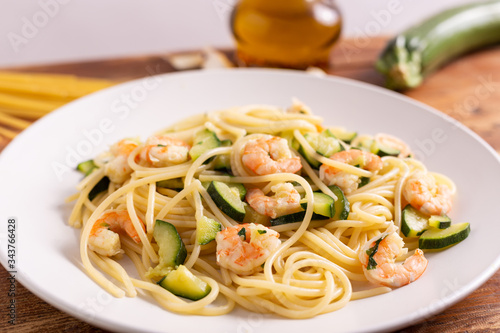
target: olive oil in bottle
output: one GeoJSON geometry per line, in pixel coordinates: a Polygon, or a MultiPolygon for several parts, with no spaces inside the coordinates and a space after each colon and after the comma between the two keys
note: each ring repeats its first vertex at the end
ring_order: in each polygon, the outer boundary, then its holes
{"type": "Polygon", "coordinates": [[[234,8],[231,18],[231,27],[237,46],[237,56],[241,66],[258,66],[281,67],[303,69],[311,66],[328,67],[328,61],[331,48],[339,38],[342,22],[340,13],[332,0],[240,0],[234,8]]]}

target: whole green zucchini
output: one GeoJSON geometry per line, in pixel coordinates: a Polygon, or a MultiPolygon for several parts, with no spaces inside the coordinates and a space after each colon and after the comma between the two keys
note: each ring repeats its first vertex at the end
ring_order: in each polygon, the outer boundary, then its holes
{"type": "Polygon", "coordinates": [[[418,87],[426,75],[458,56],[485,46],[500,43],[500,0],[495,1],[477,2],[450,9],[431,17],[420,24],[405,31],[391,40],[381,54],[376,64],[376,69],[386,77],[386,87],[396,90],[401,90],[418,87]]]}

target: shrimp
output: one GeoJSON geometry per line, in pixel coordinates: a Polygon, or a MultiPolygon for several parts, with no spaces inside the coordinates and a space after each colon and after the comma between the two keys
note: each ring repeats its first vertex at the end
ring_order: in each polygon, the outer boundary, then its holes
{"type": "MultiPolygon", "coordinates": [[[[141,241],[139,236],[131,221],[128,211],[124,210],[110,210],[103,213],[99,219],[94,224],[91,230],[88,243],[90,249],[102,255],[110,257],[122,253],[119,235],[117,234],[124,232],[132,238],[136,243],[140,243],[141,241]]],[[[139,220],[144,231],[145,229],[144,224],[139,220]]]]}
{"type": "Polygon", "coordinates": [[[288,145],[287,139],[267,135],[257,139],[249,141],[245,146],[242,158],[243,164],[257,175],[265,175],[277,173],[295,173],[301,169],[302,167],[299,157],[293,157],[288,145]]]}
{"type": "Polygon", "coordinates": [[[136,141],[129,139],[122,139],[111,146],[109,151],[100,155],[96,158],[96,163],[104,163],[104,173],[112,182],[120,184],[126,180],[133,171],[128,163],[128,155],[139,145],[136,141]]]}
{"type": "MultiPolygon", "coordinates": [[[[383,163],[380,157],[372,153],[356,149],[352,149],[347,151],[343,151],[333,154],[329,159],[352,165],[357,165],[366,170],[374,172],[379,170],[383,167],[383,163]]],[[[349,194],[357,189],[360,182],[360,177],[349,173],[328,165],[322,164],[319,170],[320,179],[327,185],[338,185],[343,190],[345,194],[349,194]]]]}
{"type": "Polygon", "coordinates": [[[227,228],[217,233],[216,240],[217,245],[216,252],[217,261],[219,265],[236,273],[242,275],[250,275],[262,269],[261,266],[267,259],[274,250],[278,248],[281,243],[279,237],[279,233],[260,224],[246,223],[227,228]]]}
{"type": "Polygon", "coordinates": [[[403,194],[405,198],[414,208],[427,215],[443,215],[448,213],[452,207],[452,194],[451,190],[448,186],[441,184],[437,185],[435,179],[432,175],[417,171],[407,179],[403,188],[403,194]]]}
{"type": "Polygon", "coordinates": [[[400,152],[398,155],[399,158],[404,158],[410,156],[412,153],[410,148],[405,142],[398,138],[387,134],[380,133],[374,136],[375,141],[383,145],[399,150],[400,152]]]}
{"type": "Polygon", "coordinates": [[[189,154],[190,146],[182,140],[162,135],[158,135],[148,138],[140,153],[140,161],[149,166],[162,167],[170,166],[186,162],[189,158],[189,154]]]}
{"type": "Polygon", "coordinates": [[[427,260],[424,256],[422,250],[416,249],[415,253],[406,259],[403,264],[395,263],[395,258],[407,252],[403,249],[404,243],[401,237],[395,232],[386,232],[368,241],[361,249],[359,253],[359,259],[362,265],[365,276],[370,282],[394,288],[401,287],[417,280],[423,273],[427,266],[427,260]]]}
{"type": "Polygon", "coordinates": [[[274,196],[266,196],[263,191],[257,188],[247,190],[246,199],[249,205],[260,214],[266,215],[272,218],[296,212],[300,210],[300,195],[291,183],[281,183],[271,187],[271,191],[274,192],[274,196]]]}

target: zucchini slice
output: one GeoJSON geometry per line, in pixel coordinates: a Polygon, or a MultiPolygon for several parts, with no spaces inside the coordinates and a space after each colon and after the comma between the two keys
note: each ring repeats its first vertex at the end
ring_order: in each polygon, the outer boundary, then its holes
{"type": "Polygon", "coordinates": [[[429,219],[429,226],[439,229],[445,229],[451,226],[451,219],[446,215],[432,215],[429,219]]]}
{"type": "Polygon", "coordinates": [[[196,236],[197,244],[204,245],[209,243],[215,239],[217,232],[221,231],[221,224],[217,221],[213,219],[209,218],[203,215],[197,222],[196,236]]]}
{"type": "MultiPolygon", "coordinates": [[[[91,190],[88,195],[88,199],[91,201],[100,193],[105,191],[109,189],[108,188],[110,183],[110,179],[106,176],[104,176],[91,190]]],[[[94,169],[98,168],[95,164],[93,160],[88,160],[78,164],[76,169],[85,175],[85,177],[89,175],[94,169]]]]}
{"type": "Polygon", "coordinates": [[[295,139],[293,132],[293,130],[287,130],[279,133],[278,136],[287,140],[289,147],[294,148],[292,149],[298,150],[300,146],[299,142],[295,139]]]}
{"type": "Polygon", "coordinates": [[[338,139],[348,144],[350,144],[353,139],[357,136],[357,132],[349,131],[343,128],[338,127],[336,128],[329,128],[325,131],[327,131],[332,135],[338,139]]]}
{"type": "MultiPolygon", "coordinates": [[[[321,192],[313,192],[313,197],[314,201],[313,208],[313,212],[319,215],[325,216],[326,217],[331,218],[335,215],[335,211],[334,200],[333,198],[321,192]]],[[[301,199],[301,207],[306,210],[307,207],[307,203],[306,199],[301,199]]]]}
{"type": "MultiPolygon", "coordinates": [[[[227,172],[231,172],[230,154],[224,154],[224,155],[220,155],[216,156],[214,162],[213,166],[214,170],[227,172]]],[[[228,147],[232,146],[232,141],[228,139],[220,141],[220,146],[223,147],[228,147]]]]}
{"type": "Polygon", "coordinates": [[[184,187],[184,180],[181,178],[172,178],[174,179],[169,179],[158,181],[156,184],[157,187],[166,188],[176,190],[182,190],[184,187]]]}
{"type": "Polygon", "coordinates": [[[449,247],[458,243],[462,241],[467,238],[470,232],[470,223],[460,223],[458,224],[454,224],[449,227],[445,229],[430,229],[426,231],[420,236],[419,241],[419,249],[443,249],[449,247]]]}
{"type": "Polygon", "coordinates": [[[334,220],[345,220],[348,218],[350,211],[350,204],[343,192],[337,185],[332,185],[328,188],[336,195],[337,199],[334,204],[335,210],[335,214],[333,217],[334,220]]]}
{"type": "Polygon", "coordinates": [[[298,222],[302,222],[304,219],[305,215],[305,211],[301,211],[295,213],[284,215],[270,220],[271,226],[275,226],[285,224],[298,222]]]}
{"type": "Polygon", "coordinates": [[[225,183],[217,181],[212,181],[208,187],[207,191],[218,207],[227,215],[232,218],[236,221],[241,222],[243,221],[246,213],[243,201],[241,199],[241,193],[238,191],[233,191],[234,187],[232,188],[225,183]]]}
{"type": "Polygon", "coordinates": [[[393,156],[397,157],[400,153],[400,150],[396,149],[397,148],[390,147],[375,140],[373,140],[370,150],[372,153],[377,155],[381,157],[388,156],[393,156]]]}
{"type": "MultiPolygon", "coordinates": [[[[281,216],[270,220],[271,226],[275,226],[285,224],[298,222],[302,222],[304,219],[306,211],[300,211],[298,212],[281,216]]],[[[313,212],[311,220],[323,220],[328,219],[328,217],[321,215],[317,214],[313,212]]]]}
{"type": "Polygon", "coordinates": [[[76,169],[82,173],[86,176],[87,176],[96,168],[98,168],[95,164],[93,160],[88,160],[78,164],[76,169]]]}
{"type": "Polygon", "coordinates": [[[429,226],[428,220],[428,216],[423,214],[408,204],[402,211],[401,222],[401,232],[407,237],[414,237],[419,236],[427,230],[429,226]]]}
{"type": "Polygon", "coordinates": [[[177,269],[172,271],[156,283],[175,295],[195,301],[201,299],[210,293],[212,287],[189,271],[184,265],[180,265],[177,269]]]}
{"type": "Polygon", "coordinates": [[[243,223],[248,223],[261,224],[267,226],[270,224],[270,217],[267,216],[259,213],[253,209],[250,205],[245,205],[245,209],[246,213],[243,223]]]}
{"type": "Polygon", "coordinates": [[[226,140],[221,140],[221,147],[228,147],[232,146],[233,143],[232,142],[230,139],[224,139],[226,140]]]}
{"type": "Polygon", "coordinates": [[[100,193],[105,191],[109,189],[108,188],[110,183],[110,179],[106,176],[104,176],[91,190],[88,195],[88,199],[91,201],[100,193]]]}
{"type": "MultiPolygon", "coordinates": [[[[298,151],[311,166],[315,169],[319,169],[321,162],[320,162],[307,152],[301,144],[298,149],[298,151]]],[[[304,136],[304,137],[312,147],[314,149],[316,149],[314,145],[312,144],[311,143],[312,139],[311,138],[313,134],[308,133],[307,132],[304,136]]],[[[317,133],[313,133],[316,135],[317,135],[317,133]]]]}
{"type": "Polygon", "coordinates": [[[159,267],[174,267],[183,264],[187,256],[187,250],[179,234],[174,226],[168,222],[160,220],[156,220],[155,226],[153,232],[153,236],[159,247],[158,253],[159,255],[159,267]]]}
{"type": "Polygon", "coordinates": [[[375,141],[373,139],[367,138],[362,138],[364,139],[360,139],[356,146],[352,146],[351,149],[358,149],[366,151],[371,152],[372,147],[375,141]]]}
{"type": "Polygon", "coordinates": [[[240,200],[244,201],[247,191],[244,185],[240,183],[230,183],[228,184],[227,184],[231,191],[238,196],[239,196],[240,200]]]}
{"type": "MultiPolygon", "coordinates": [[[[326,130],[320,133],[308,133],[304,134],[304,137],[314,150],[319,154],[326,157],[329,157],[335,153],[344,150],[344,148],[337,138],[328,130],[326,130]]],[[[306,160],[312,167],[317,169],[322,164],[312,156],[306,152],[306,151],[301,145],[298,150],[298,151],[306,160]]]]}
{"type": "Polygon", "coordinates": [[[330,130],[327,129],[319,134],[316,149],[317,153],[325,157],[329,157],[338,152],[344,150],[344,148],[337,138],[332,134],[330,130]]]}
{"type": "MultiPolygon", "coordinates": [[[[221,142],[218,138],[214,132],[207,129],[203,129],[195,134],[194,139],[194,143],[189,152],[190,157],[194,161],[201,155],[207,151],[221,146],[221,142]]],[[[211,158],[204,163],[207,163],[213,159],[211,158]]]]}
{"type": "MultiPolygon", "coordinates": [[[[244,185],[240,183],[223,183],[225,184],[229,187],[232,192],[236,195],[243,201],[245,198],[247,191],[244,185]]],[[[211,182],[212,181],[204,181],[206,182],[202,182],[202,186],[208,191],[208,187],[210,186],[211,182]]],[[[228,176],[232,177],[234,177],[228,174],[227,174],[228,176]]]]}

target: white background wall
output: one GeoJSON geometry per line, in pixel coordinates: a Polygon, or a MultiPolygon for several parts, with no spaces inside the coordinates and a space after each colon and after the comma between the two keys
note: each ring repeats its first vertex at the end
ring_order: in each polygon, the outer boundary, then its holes
{"type": "MultiPolygon", "coordinates": [[[[198,48],[206,45],[219,46],[232,46],[232,41],[228,26],[228,14],[236,0],[29,0],[0,0],[0,67],[82,60],[157,53],[198,48]]],[[[359,37],[364,35],[393,34],[442,9],[462,3],[475,1],[467,0],[336,0],[343,13],[345,23],[343,33],[345,37],[359,37]]]]}

